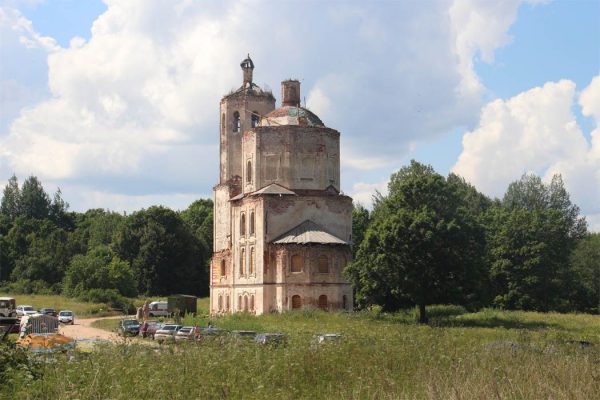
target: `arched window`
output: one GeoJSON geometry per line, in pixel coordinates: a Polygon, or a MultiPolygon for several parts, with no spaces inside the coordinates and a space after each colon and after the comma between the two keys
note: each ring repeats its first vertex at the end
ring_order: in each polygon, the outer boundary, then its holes
{"type": "Polygon", "coordinates": [[[244,311],[248,312],[248,297],[246,294],[244,297],[244,311]]]}
{"type": "Polygon", "coordinates": [[[242,236],[242,237],[246,235],[246,221],[245,214],[243,213],[241,213],[240,220],[240,236],[242,236]]]}
{"type": "Polygon", "coordinates": [[[323,255],[321,255],[318,260],[318,272],[321,273],[328,273],[329,271],[329,264],[327,256],[323,255]]]}
{"type": "Polygon", "coordinates": [[[303,265],[302,256],[298,255],[293,255],[291,259],[291,272],[302,272],[303,265]]]}
{"type": "Polygon", "coordinates": [[[343,295],[342,302],[342,307],[345,311],[348,307],[347,296],[345,295],[343,295]]]}
{"type": "Polygon", "coordinates": [[[257,127],[260,121],[260,118],[258,112],[254,111],[252,113],[251,120],[251,124],[252,128],[257,127]]]}
{"type": "Polygon", "coordinates": [[[230,307],[230,299],[229,295],[226,295],[226,310],[229,311],[230,307]]]}
{"type": "Polygon", "coordinates": [[[240,310],[241,312],[242,308],[242,297],[240,294],[238,297],[238,310],[240,310]]]}
{"type": "Polygon", "coordinates": [[[252,164],[251,160],[249,160],[247,161],[246,172],[246,181],[247,183],[251,183],[252,181],[252,164]]]}
{"type": "Polygon", "coordinates": [[[251,275],[255,273],[255,250],[253,246],[250,251],[250,257],[249,274],[251,274],[251,275]]]}
{"type": "Polygon", "coordinates": [[[302,301],[300,296],[299,295],[296,295],[292,296],[292,309],[300,309],[302,306],[302,301]]]}
{"type": "Polygon", "coordinates": [[[220,294],[218,297],[218,310],[221,311],[222,311],[223,304],[222,300],[222,296],[220,294]]]}
{"type": "Polygon", "coordinates": [[[249,233],[250,235],[254,235],[255,233],[255,214],[253,210],[250,214],[249,227],[249,233]]]}
{"type": "Polygon", "coordinates": [[[223,112],[221,120],[221,126],[222,132],[225,132],[225,115],[223,112]]]}
{"type": "Polygon", "coordinates": [[[251,295],[250,300],[250,310],[253,311],[254,311],[255,303],[254,299],[254,295],[251,295]]]}
{"type": "Polygon", "coordinates": [[[318,305],[320,309],[327,311],[328,309],[328,300],[326,295],[320,295],[318,299],[318,305]]]}
{"type": "Polygon", "coordinates": [[[226,260],[222,259],[220,265],[220,276],[225,276],[226,274],[226,268],[225,261],[226,260]]]}
{"type": "Polygon", "coordinates": [[[243,248],[241,249],[240,258],[240,275],[242,276],[246,274],[246,260],[245,249],[243,248]]]}
{"type": "Polygon", "coordinates": [[[233,115],[233,132],[240,132],[241,130],[241,122],[240,115],[238,111],[235,111],[233,115]]]}

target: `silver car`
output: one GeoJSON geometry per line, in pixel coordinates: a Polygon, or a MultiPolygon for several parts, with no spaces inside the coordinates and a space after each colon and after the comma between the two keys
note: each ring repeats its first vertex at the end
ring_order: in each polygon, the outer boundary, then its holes
{"type": "Polygon", "coordinates": [[[73,325],[74,323],[74,314],[72,311],[68,310],[63,310],[58,313],[58,319],[60,323],[69,324],[73,325]]]}
{"type": "Polygon", "coordinates": [[[174,340],[174,338],[176,334],[182,327],[181,325],[171,324],[166,324],[160,329],[156,331],[154,335],[154,339],[160,342],[167,340],[174,340]]]}
{"type": "Polygon", "coordinates": [[[32,306],[28,305],[22,305],[16,307],[17,316],[22,317],[22,316],[38,314],[38,310],[37,312],[32,306]]]}

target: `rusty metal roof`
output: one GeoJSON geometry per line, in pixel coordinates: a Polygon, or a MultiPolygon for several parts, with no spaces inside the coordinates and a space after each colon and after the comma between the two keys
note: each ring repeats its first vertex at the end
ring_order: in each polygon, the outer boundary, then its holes
{"type": "Polygon", "coordinates": [[[231,198],[230,199],[229,201],[234,201],[242,199],[245,196],[244,193],[241,193],[231,198]]]}
{"type": "Polygon", "coordinates": [[[277,195],[295,195],[296,193],[280,185],[273,183],[263,188],[252,193],[252,195],[270,194],[277,195]]]}
{"type": "Polygon", "coordinates": [[[307,220],[272,241],[273,244],[343,244],[345,245],[349,243],[329,233],[321,226],[310,220],[307,220]]]}
{"type": "Polygon", "coordinates": [[[260,126],[268,126],[291,125],[325,127],[324,123],[320,120],[318,116],[306,108],[293,106],[284,106],[272,111],[262,118],[260,126]]]}

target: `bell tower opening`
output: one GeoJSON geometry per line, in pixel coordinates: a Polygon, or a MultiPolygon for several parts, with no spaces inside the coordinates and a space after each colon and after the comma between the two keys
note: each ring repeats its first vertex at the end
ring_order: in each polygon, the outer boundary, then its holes
{"type": "Polygon", "coordinates": [[[253,62],[248,54],[247,58],[242,61],[240,65],[242,69],[243,73],[243,87],[252,87],[253,75],[254,64],[253,62]]]}

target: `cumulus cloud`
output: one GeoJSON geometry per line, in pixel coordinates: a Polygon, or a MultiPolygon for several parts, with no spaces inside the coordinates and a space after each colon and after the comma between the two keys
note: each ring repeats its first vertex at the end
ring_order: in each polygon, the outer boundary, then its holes
{"type": "Polygon", "coordinates": [[[600,132],[597,125],[600,120],[600,76],[596,76],[578,97],[583,114],[595,118],[596,128],[591,134],[591,142],[586,139],[572,111],[576,104],[577,94],[575,84],[568,80],[547,83],[541,87],[533,88],[507,100],[496,100],[483,107],[478,127],[463,136],[463,150],[453,170],[490,195],[501,196],[510,182],[518,179],[525,172],[535,172],[548,180],[555,174],[561,174],[574,202],[589,216],[590,225],[593,230],[600,230],[600,226],[596,225],[600,219],[600,132]]]}
{"type": "MultiPolygon", "coordinates": [[[[199,3],[187,1],[159,2],[106,0],[107,10],[94,22],[89,41],[74,37],[68,48],[59,48],[52,39],[38,36],[29,22],[8,6],[2,9],[12,22],[8,42],[26,49],[38,49],[47,61],[48,98],[38,98],[20,113],[0,143],[1,172],[8,177],[13,171],[22,176],[32,173],[63,186],[119,196],[163,195],[167,193],[206,193],[217,180],[218,103],[222,95],[241,84],[240,61],[249,51],[256,63],[255,80],[261,86],[266,80],[276,93],[280,80],[292,77],[301,79],[308,106],[330,126],[342,131],[344,146],[351,158],[341,155],[347,171],[390,168],[392,161],[407,153],[416,141],[436,137],[456,127],[475,124],[483,90],[473,69],[473,58],[479,56],[485,61],[492,61],[494,50],[508,42],[506,33],[515,16],[519,2],[508,2],[495,6],[485,2],[456,1],[387,3],[385,8],[377,4],[353,2],[324,5],[320,3],[229,2],[199,3]],[[289,18],[300,10],[301,17],[289,18]]],[[[25,56],[11,49],[7,56],[19,64],[25,56]]]]}
{"type": "Polygon", "coordinates": [[[0,134],[6,133],[10,122],[16,118],[23,107],[49,97],[49,92],[47,88],[47,55],[59,49],[53,38],[45,37],[35,32],[30,21],[23,17],[17,9],[0,7],[0,69],[0,134]]]}

